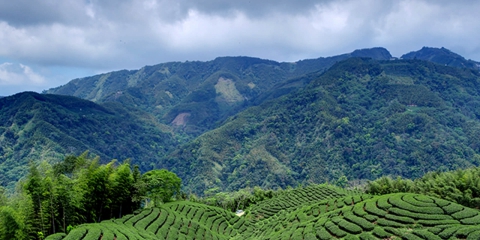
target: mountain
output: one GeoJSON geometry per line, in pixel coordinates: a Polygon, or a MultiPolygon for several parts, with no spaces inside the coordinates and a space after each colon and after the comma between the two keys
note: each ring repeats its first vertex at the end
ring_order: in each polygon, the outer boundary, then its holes
{"type": "Polygon", "coordinates": [[[358,58],[351,58],[336,64],[327,71],[310,76],[313,80],[306,87],[279,98],[264,102],[257,106],[251,107],[228,119],[219,127],[202,135],[189,143],[178,148],[166,158],[161,160],[157,166],[169,168],[186,181],[186,190],[202,194],[204,190],[216,187],[225,190],[230,190],[256,186],[275,189],[302,184],[339,181],[343,178],[354,180],[373,179],[383,175],[401,176],[410,178],[420,176],[429,171],[461,168],[480,164],[480,73],[471,69],[450,67],[419,60],[398,60],[380,61],[358,58]]]}
{"type": "Polygon", "coordinates": [[[101,105],[75,97],[25,92],[0,99],[0,185],[4,186],[8,184],[13,187],[14,182],[23,176],[28,170],[27,166],[29,161],[45,160],[51,162],[62,161],[67,153],[77,155],[87,150],[101,157],[102,161],[109,161],[114,158],[122,161],[126,158],[130,158],[133,164],[139,164],[143,170],[151,169],[150,163],[155,161],[176,145],[169,127],[160,124],[150,116],[138,110],[128,109],[117,103],[107,103],[101,105]]]}
{"type": "Polygon", "coordinates": [[[217,122],[235,114],[249,106],[263,100],[274,98],[286,94],[295,89],[303,87],[309,81],[299,81],[298,78],[312,72],[322,72],[337,62],[352,57],[369,57],[381,60],[391,58],[390,52],[383,48],[357,50],[351,53],[332,57],[305,60],[292,63],[283,63],[251,57],[220,57],[208,62],[173,62],[144,67],[139,70],[128,71],[124,70],[73,80],[65,85],[46,91],[51,94],[71,95],[96,102],[119,102],[126,106],[136,107],[149,112],[158,118],[162,123],[173,125],[183,132],[188,136],[197,136],[206,131],[215,128],[217,122]],[[296,84],[289,83],[288,86],[282,83],[291,79],[297,79],[296,84]]]}
{"type": "MultiPolygon", "coordinates": [[[[479,71],[466,68],[452,67],[418,59],[396,60],[383,48],[361,49],[338,56],[284,63],[249,57],[224,57],[206,62],[166,63],[131,71],[125,70],[74,80],[67,84],[46,92],[76,96],[96,103],[69,97],[79,102],[69,106],[56,119],[73,119],[71,126],[63,126],[64,121],[52,121],[46,113],[63,109],[64,96],[48,95],[37,95],[27,98],[34,102],[40,96],[51,101],[40,114],[23,115],[33,103],[24,104],[25,111],[5,110],[16,105],[15,96],[0,99],[10,103],[1,105],[0,113],[4,112],[5,124],[0,130],[2,142],[1,156],[5,166],[36,157],[41,160],[46,156],[58,162],[72,148],[79,152],[88,149],[104,158],[131,158],[145,170],[155,167],[169,169],[185,180],[185,191],[201,194],[208,189],[216,187],[223,190],[232,190],[257,185],[266,188],[274,188],[329,181],[373,179],[383,175],[418,177],[427,171],[452,169],[480,164],[479,111],[480,101],[479,71]],[[40,131],[36,124],[28,125],[30,117],[39,115],[35,123],[47,122],[59,132],[78,141],[78,145],[67,145],[42,131],[47,143],[53,141],[58,148],[48,148],[51,154],[35,155],[36,149],[48,145],[38,141],[25,145],[29,137],[18,138],[29,131],[40,131]],[[105,110],[93,126],[83,125],[79,118],[83,115],[73,108],[77,104],[105,110]],[[132,130],[123,130],[120,138],[111,137],[111,133],[130,125],[132,130]],[[93,137],[84,137],[90,133],[98,133],[93,137]],[[8,121],[24,124],[11,125],[8,121]]],[[[4,179],[15,179],[13,172],[4,179]]]]}
{"type": "Polygon", "coordinates": [[[429,61],[441,64],[448,66],[464,68],[469,68],[477,70],[480,70],[480,62],[476,62],[472,60],[467,60],[463,57],[445,48],[440,48],[424,47],[418,51],[413,51],[400,57],[403,59],[416,59],[429,61]]]}

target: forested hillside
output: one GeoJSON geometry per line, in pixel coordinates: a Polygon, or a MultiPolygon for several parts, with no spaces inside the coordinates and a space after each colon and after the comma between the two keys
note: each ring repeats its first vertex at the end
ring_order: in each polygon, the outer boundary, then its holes
{"type": "Polygon", "coordinates": [[[152,169],[151,164],[175,146],[176,142],[168,128],[156,122],[151,116],[138,110],[128,109],[117,103],[108,103],[101,105],[74,97],[25,92],[0,99],[0,186],[8,185],[11,190],[14,186],[15,182],[27,173],[29,160],[37,162],[43,160],[52,163],[62,161],[66,154],[79,154],[87,150],[105,159],[122,158],[127,156],[144,171],[152,169]]]}
{"type": "Polygon", "coordinates": [[[351,53],[330,57],[298,61],[294,63],[281,63],[269,60],[247,57],[220,57],[208,62],[173,62],[144,67],[139,70],[113,72],[74,80],[63,86],[45,91],[49,93],[75,96],[96,102],[119,102],[125,105],[148,111],[156,117],[163,123],[177,126],[177,132],[183,132],[185,137],[196,136],[217,126],[216,122],[240,111],[248,106],[262,94],[276,87],[275,94],[269,95],[277,97],[303,86],[309,82],[297,82],[301,84],[279,87],[285,80],[297,78],[312,72],[323,72],[336,62],[352,57],[369,57],[380,60],[391,59],[390,53],[385,48],[360,49],[351,53]]]}
{"type": "Polygon", "coordinates": [[[144,171],[154,168],[166,168],[178,174],[185,182],[185,191],[203,195],[208,189],[233,190],[255,186],[273,188],[325,182],[344,183],[354,180],[358,183],[385,175],[400,176],[408,178],[422,176],[426,171],[463,168],[480,164],[479,91],[479,72],[473,68],[460,68],[465,59],[445,49],[427,48],[402,56],[413,60],[396,60],[383,48],[361,49],[345,55],[286,63],[246,57],[225,57],[206,62],[168,63],[145,67],[139,70],[114,72],[75,80],[48,92],[76,96],[95,101],[95,103],[74,97],[46,94],[24,93],[0,99],[0,156],[1,184],[13,189],[14,182],[25,174],[28,160],[58,162],[67,154],[77,154],[88,150],[104,159],[128,157],[144,171]]]}
{"type": "Polygon", "coordinates": [[[302,183],[372,179],[385,175],[401,176],[411,178],[418,177],[431,170],[447,170],[479,165],[480,142],[479,135],[480,73],[474,70],[449,67],[419,60],[408,60],[376,61],[368,59],[354,58],[338,63],[326,72],[319,75],[304,89],[248,109],[229,119],[220,127],[203,135],[175,151],[166,159],[159,162],[158,166],[167,167],[183,178],[189,191],[201,193],[206,189],[214,187],[230,190],[257,185],[266,188],[293,186],[302,183]]]}

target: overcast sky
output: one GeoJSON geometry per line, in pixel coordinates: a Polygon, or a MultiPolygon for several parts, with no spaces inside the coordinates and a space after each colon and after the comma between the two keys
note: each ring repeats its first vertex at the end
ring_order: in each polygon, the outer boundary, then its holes
{"type": "Polygon", "coordinates": [[[9,95],[22,91],[39,91],[64,84],[72,79],[120,69],[135,69],[164,62],[177,61],[211,60],[219,56],[251,56],[280,61],[295,61],[308,58],[325,57],[350,52],[356,49],[380,46],[386,48],[396,57],[424,46],[445,47],[469,59],[480,61],[480,1],[470,0],[402,0],[398,1],[380,0],[133,0],[45,0],[38,1],[22,0],[0,0],[0,95],[9,95]]]}

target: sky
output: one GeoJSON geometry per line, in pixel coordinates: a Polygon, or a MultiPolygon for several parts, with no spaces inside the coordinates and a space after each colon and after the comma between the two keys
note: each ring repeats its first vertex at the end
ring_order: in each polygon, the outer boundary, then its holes
{"type": "Polygon", "coordinates": [[[0,97],[24,91],[40,91],[62,85],[73,79],[123,69],[138,69],[144,66],[173,61],[208,61],[220,56],[251,56],[283,62],[292,62],[305,59],[331,56],[351,52],[356,49],[375,47],[385,47],[396,57],[423,47],[444,47],[469,59],[480,61],[480,1],[472,0],[242,0],[46,0],[39,1],[20,0],[0,0],[0,97]]]}

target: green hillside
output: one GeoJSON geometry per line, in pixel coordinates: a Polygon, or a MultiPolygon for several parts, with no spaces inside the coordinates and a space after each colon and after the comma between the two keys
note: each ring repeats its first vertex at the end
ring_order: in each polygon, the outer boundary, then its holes
{"type": "Polygon", "coordinates": [[[185,201],[168,203],[158,208],[146,209],[134,215],[128,215],[119,219],[104,221],[100,223],[79,225],[67,235],[61,233],[49,236],[46,240],[59,239],[220,239],[393,239],[397,237],[403,239],[478,239],[480,232],[480,212],[445,200],[418,194],[399,193],[379,196],[375,196],[346,191],[325,185],[316,185],[288,191],[276,197],[250,207],[243,216],[239,217],[232,213],[216,207],[185,201]]]}
{"type": "Polygon", "coordinates": [[[419,177],[429,171],[463,168],[480,164],[479,118],[480,88],[480,75],[478,71],[449,67],[419,60],[405,60],[377,61],[366,59],[353,58],[339,63],[324,73],[318,73],[307,87],[248,109],[226,120],[224,124],[176,150],[167,158],[160,161],[157,166],[169,168],[185,180],[187,190],[201,194],[205,189],[216,187],[227,190],[258,186],[265,188],[273,188],[312,183],[333,182],[343,179],[374,179],[384,175],[401,176],[411,178],[419,177]]]}
{"type": "Polygon", "coordinates": [[[167,127],[160,124],[147,114],[137,110],[127,109],[119,104],[111,103],[100,105],[74,97],[25,92],[0,99],[0,187],[10,184],[8,188],[12,189],[16,181],[26,174],[28,170],[28,162],[44,160],[53,163],[62,161],[67,154],[73,154],[77,155],[87,150],[99,156],[103,159],[118,159],[123,160],[124,156],[128,156],[134,164],[138,164],[143,171],[153,168],[150,164],[176,145],[167,127]]]}
{"type": "MultiPolygon", "coordinates": [[[[170,124],[177,127],[178,132],[182,132],[189,136],[196,136],[217,126],[216,122],[240,111],[251,104],[254,99],[286,80],[300,77],[308,73],[326,70],[336,62],[352,57],[370,57],[381,60],[392,58],[390,54],[385,48],[359,49],[351,53],[331,57],[305,60],[292,63],[281,63],[269,60],[247,57],[220,57],[208,62],[173,62],[144,67],[138,70],[114,72],[73,80],[65,85],[46,91],[46,93],[68,95],[75,96],[96,102],[119,102],[126,106],[136,107],[149,112],[165,124],[170,124]]],[[[276,97],[286,93],[292,90],[283,88],[283,93],[277,92],[276,97]]],[[[305,86],[301,84],[294,87],[296,88],[305,86]]]]}

